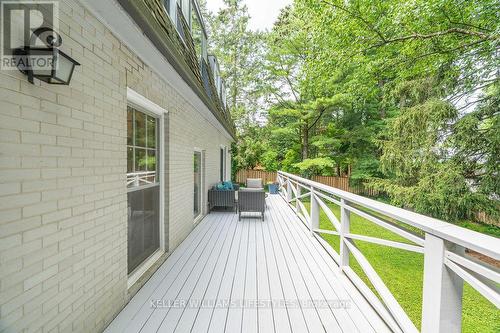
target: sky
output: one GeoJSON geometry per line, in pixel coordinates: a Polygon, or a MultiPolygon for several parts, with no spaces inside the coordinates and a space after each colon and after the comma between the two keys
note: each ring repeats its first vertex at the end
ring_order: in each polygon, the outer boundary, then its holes
{"type": "MultiPolygon", "coordinates": [[[[244,0],[247,6],[251,17],[250,24],[250,29],[255,30],[260,30],[271,29],[275,21],[278,16],[281,9],[287,5],[291,4],[293,0],[244,0]]],[[[210,11],[215,12],[222,6],[224,0],[207,0],[207,6],[210,11]]]]}

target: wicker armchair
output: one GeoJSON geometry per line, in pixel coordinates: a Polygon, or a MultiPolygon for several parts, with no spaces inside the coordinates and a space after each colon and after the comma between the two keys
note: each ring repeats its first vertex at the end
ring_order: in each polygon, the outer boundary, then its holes
{"type": "Polygon", "coordinates": [[[236,201],[235,190],[222,190],[212,189],[208,191],[208,198],[209,212],[215,207],[221,207],[235,209],[236,207],[236,201]]]}
{"type": "Polygon", "coordinates": [[[266,205],[265,202],[265,192],[262,190],[255,191],[255,190],[240,189],[238,193],[238,210],[239,220],[241,220],[241,212],[257,212],[261,213],[263,222],[264,220],[264,214],[266,205]]]}

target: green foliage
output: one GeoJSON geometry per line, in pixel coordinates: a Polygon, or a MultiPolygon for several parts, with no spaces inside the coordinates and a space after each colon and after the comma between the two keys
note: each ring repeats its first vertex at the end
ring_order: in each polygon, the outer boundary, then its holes
{"type": "Polygon", "coordinates": [[[264,147],[262,143],[258,140],[253,139],[252,137],[246,136],[247,137],[240,138],[238,142],[239,142],[237,155],[234,158],[236,162],[236,170],[245,169],[252,169],[257,166],[259,162],[264,151],[264,147]]]}
{"type": "Polygon", "coordinates": [[[269,149],[267,149],[262,155],[261,159],[261,163],[265,170],[270,171],[278,171],[279,166],[278,159],[278,154],[275,150],[269,149]]]}
{"type": "Polygon", "coordinates": [[[497,0],[451,1],[447,0],[381,1],[295,0],[292,6],[284,8],[271,31],[263,33],[248,32],[248,13],[241,0],[225,0],[226,7],[211,20],[211,30],[217,31],[213,50],[220,57],[230,87],[233,115],[237,119],[240,140],[235,162],[238,168],[261,165],[270,170],[280,169],[309,176],[318,175],[349,176],[352,183],[374,187],[384,192],[391,203],[451,221],[471,218],[476,211],[483,211],[493,216],[499,216],[500,172],[500,88],[499,77],[500,19],[497,0]],[[257,115],[262,109],[268,112],[264,126],[257,115]]]}
{"type": "Polygon", "coordinates": [[[248,9],[243,0],[223,0],[223,7],[216,13],[209,13],[205,11],[210,38],[209,52],[214,53],[217,57],[221,66],[221,74],[224,79],[228,95],[227,99],[229,108],[237,127],[247,125],[253,121],[259,108],[258,98],[261,82],[260,75],[262,66],[263,38],[262,33],[251,31],[248,25],[250,17],[248,13],[248,9]]]}
{"type": "Polygon", "coordinates": [[[335,162],[331,159],[326,157],[317,157],[319,158],[306,159],[301,162],[293,164],[295,167],[299,169],[302,175],[309,178],[313,175],[324,174],[333,168],[335,162]]]}

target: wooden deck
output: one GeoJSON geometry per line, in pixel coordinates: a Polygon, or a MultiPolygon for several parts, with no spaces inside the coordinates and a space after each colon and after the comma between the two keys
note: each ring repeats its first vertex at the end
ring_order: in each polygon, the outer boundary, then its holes
{"type": "Polygon", "coordinates": [[[296,332],[390,332],[388,328],[372,308],[345,277],[338,272],[338,267],[316,240],[310,236],[309,232],[279,195],[270,195],[267,199],[267,209],[264,223],[258,218],[245,218],[238,222],[237,215],[229,212],[212,213],[205,217],[190,235],[173,253],[109,326],[105,332],[296,332]]]}

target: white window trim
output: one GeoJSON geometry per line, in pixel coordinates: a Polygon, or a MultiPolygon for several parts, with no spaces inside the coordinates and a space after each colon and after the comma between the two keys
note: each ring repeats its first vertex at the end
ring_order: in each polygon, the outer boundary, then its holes
{"type": "Polygon", "coordinates": [[[201,184],[200,193],[201,191],[200,200],[200,210],[199,214],[195,217],[194,218],[194,222],[192,223],[196,224],[203,219],[204,215],[204,208],[205,206],[204,201],[205,197],[204,195],[205,187],[204,166],[205,168],[204,161],[204,151],[202,148],[194,147],[193,150],[193,155],[195,151],[200,153],[200,186],[201,184]]]}
{"type": "Polygon", "coordinates": [[[232,181],[231,176],[231,167],[232,167],[231,163],[231,159],[229,149],[230,148],[226,146],[225,149],[226,167],[225,165],[226,178],[228,181],[232,181]]]}
{"type": "MultiPolygon", "coordinates": [[[[219,151],[220,154],[220,149],[224,150],[223,151],[223,164],[224,162],[223,169],[223,180],[221,181],[228,181],[229,178],[228,177],[227,170],[228,172],[227,164],[228,166],[227,160],[228,154],[228,150],[226,145],[219,145],[220,148],[219,151]]],[[[220,161],[220,157],[219,155],[219,159],[220,161]]]]}
{"type": "Polygon", "coordinates": [[[158,118],[159,122],[159,138],[158,138],[160,146],[159,152],[160,156],[160,161],[158,171],[160,175],[160,188],[159,199],[160,203],[159,212],[159,219],[160,223],[159,227],[160,239],[160,247],[155,252],[128,275],[127,284],[128,288],[132,287],[159,259],[166,251],[165,242],[165,221],[164,217],[165,201],[165,183],[164,179],[165,171],[165,143],[165,122],[164,118],[168,111],[141,95],[127,86],[127,103],[139,111],[149,114],[158,118]]]}

